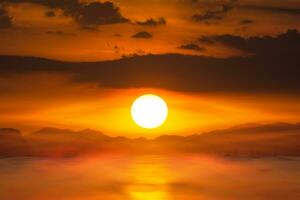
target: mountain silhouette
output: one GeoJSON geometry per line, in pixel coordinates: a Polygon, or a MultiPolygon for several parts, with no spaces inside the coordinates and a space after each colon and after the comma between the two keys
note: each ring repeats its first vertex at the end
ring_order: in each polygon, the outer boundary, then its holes
{"type": "Polygon", "coordinates": [[[17,156],[22,155],[22,156],[26,155],[30,155],[32,153],[31,150],[30,146],[19,130],[11,128],[0,128],[0,156],[4,157],[17,156]]]}
{"type": "Polygon", "coordinates": [[[108,151],[136,154],[161,153],[185,152],[239,156],[300,156],[300,123],[293,124],[285,123],[275,123],[273,124],[247,124],[225,129],[216,130],[188,136],[164,135],[158,137],[154,139],[139,138],[131,139],[124,137],[111,137],[106,135],[99,131],[88,129],[77,131],[47,127],[39,130],[28,135],[24,136],[17,129],[6,128],[0,129],[0,139],[1,144],[0,151],[0,155],[5,156],[20,156],[29,154],[33,156],[69,156],[86,155],[108,151]]]}
{"type": "Polygon", "coordinates": [[[73,140],[79,138],[77,137],[88,139],[98,140],[102,141],[105,140],[109,140],[112,138],[110,137],[105,135],[101,132],[89,129],[87,129],[79,131],[75,131],[67,129],[61,129],[49,127],[45,127],[47,128],[43,128],[29,135],[33,138],[47,139],[58,140],[62,141],[67,140],[73,140]]]}

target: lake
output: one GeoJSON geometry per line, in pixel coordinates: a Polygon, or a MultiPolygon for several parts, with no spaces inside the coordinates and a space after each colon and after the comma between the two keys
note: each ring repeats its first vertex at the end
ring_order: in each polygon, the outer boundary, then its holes
{"type": "Polygon", "coordinates": [[[102,154],[98,156],[56,159],[29,158],[25,157],[0,159],[0,199],[7,200],[77,200],[81,199],[88,200],[185,200],[229,199],[300,199],[300,158],[294,157],[250,158],[215,157],[211,156],[186,154],[176,155],[145,155],[141,156],[106,154],[102,154]]]}

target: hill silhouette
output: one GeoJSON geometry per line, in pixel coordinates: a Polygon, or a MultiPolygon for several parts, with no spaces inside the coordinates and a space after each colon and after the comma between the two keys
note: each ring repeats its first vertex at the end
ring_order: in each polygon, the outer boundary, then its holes
{"type": "Polygon", "coordinates": [[[19,130],[11,128],[0,128],[0,156],[8,157],[12,156],[27,155],[31,155],[32,153],[30,146],[28,143],[28,141],[24,138],[19,130]]]}
{"type": "Polygon", "coordinates": [[[106,135],[101,132],[89,129],[77,131],[47,127],[37,131],[29,135],[23,136],[18,130],[6,128],[0,130],[0,139],[1,144],[0,153],[1,156],[22,156],[26,155],[37,156],[66,156],[87,155],[106,151],[138,154],[159,153],[174,153],[183,152],[239,156],[300,156],[300,123],[293,124],[285,123],[275,123],[273,124],[250,124],[224,129],[216,130],[188,136],[164,135],[158,137],[154,139],[139,138],[131,139],[124,137],[111,137],[106,135]]]}

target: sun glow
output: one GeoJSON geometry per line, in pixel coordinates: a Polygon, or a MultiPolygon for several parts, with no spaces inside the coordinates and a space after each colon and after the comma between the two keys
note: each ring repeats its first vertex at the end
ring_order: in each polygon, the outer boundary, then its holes
{"type": "Polygon", "coordinates": [[[146,94],[141,96],[136,99],[132,105],[131,112],[132,117],[136,124],[144,128],[150,129],[158,127],[163,124],[167,117],[168,113],[168,107],[166,103],[161,97],[154,95],[150,94],[146,94]]]}

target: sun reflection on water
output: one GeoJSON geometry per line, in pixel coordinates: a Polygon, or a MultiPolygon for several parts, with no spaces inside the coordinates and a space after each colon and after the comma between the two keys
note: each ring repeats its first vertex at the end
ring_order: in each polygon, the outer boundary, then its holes
{"type": "Polygon", "coordinates": [[[142,156],[144,157],[139,157],[133,160],[132,166],[129,173],[131,177],[132,183],[128,185],[126,192],[131,200],[170,200],[167,189],[168,184],[171,180],[171,174],[170,170],[166,167],[166,161],[162,157],[156,156],[142,156]]]}

